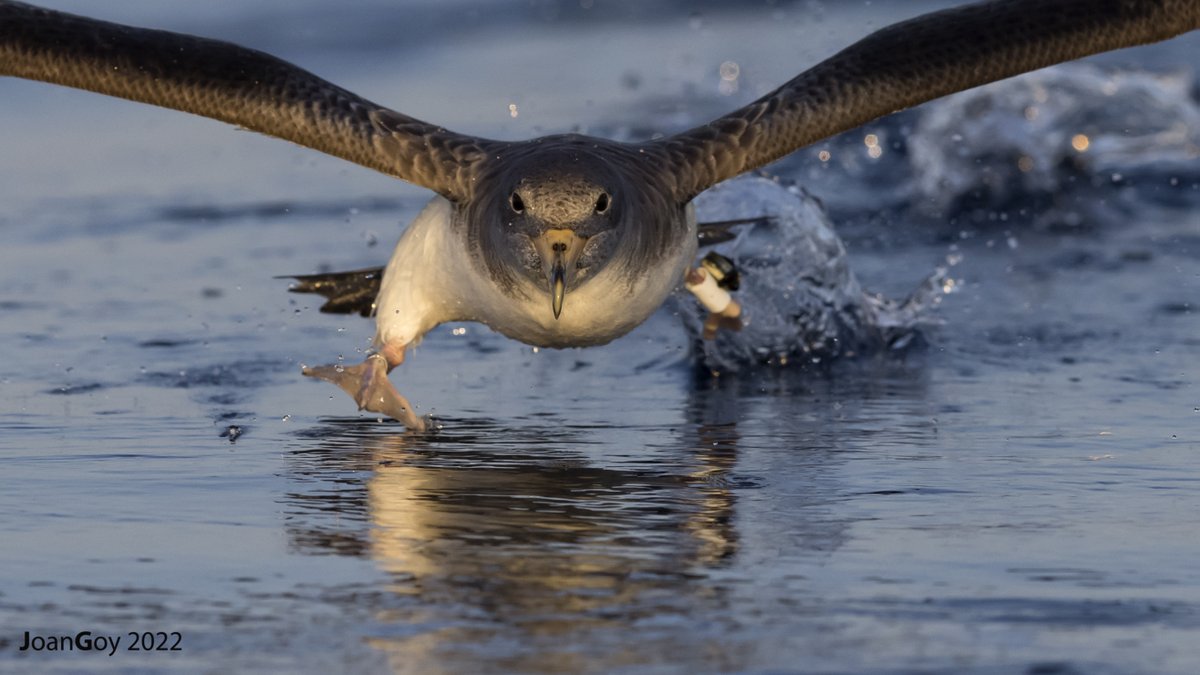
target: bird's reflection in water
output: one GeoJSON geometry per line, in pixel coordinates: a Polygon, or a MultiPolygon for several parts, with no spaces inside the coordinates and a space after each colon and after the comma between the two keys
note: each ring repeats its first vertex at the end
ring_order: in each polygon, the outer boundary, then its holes
{"type": "MultiPolygon", "coordinates": [[[[745,432],[737,424],[748,390],[734,383],[694,387],[677,425],[638,429],[576,426],[549,416],[509,422],[451,418],[439,435],[388,434],[395,426],[338,420],[304,434],[303,446],[289,456],[295,490],[285,498],[290,541],[300,553],[368,556],[386,574],[389,602],[375,613],[383,626],[372,640],[399,669],[422,669],[439,663],[555,672],[646,663],[652,653],[677,663],[670,649],[703,647],[706,640],[686,627],[699,621],[715,631],[738,622],[731,591],[746,572],[735,568],[744,524],[737,514],[738,498],[762,486],[765,479],[737,472],[745,432]]],[[[845,539],[846,523],[819,513],[809,520],[800,512],[789,514],[788,545],[822,556],[845,539]]],[[[806,504],[827,503],[836,485],[802,477],[786,491],[806,504]]],[[[795,459],[809,470],[838,456],[821,449],[797,448],[795,459]]],[[[756,398],[788,408],[800,405],[792,396],[756,398]]],[[[824,426],[824,420],[801,420],[797,433],[824,426]]]]}

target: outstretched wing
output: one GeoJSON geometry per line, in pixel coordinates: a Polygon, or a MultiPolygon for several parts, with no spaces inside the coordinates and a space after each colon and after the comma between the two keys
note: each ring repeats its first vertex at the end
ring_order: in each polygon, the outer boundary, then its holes
{"type": "Polygon", "coordinates": [[[779,158],[799,148],[897,110],[1003,78],[1104,51],[1167,39],[1200,27],[1200,0],[994,0],[927,14],[878,31],[805,72],[755,102],[707,124],[644,146],[660,156],[677,178],[676,198],[684,202],[708,187],[779,158]]]}
{"type": "Polygon", "coordinates": [[[0,0],[0,74],[50,82],[202,115],[281,138],[378,170],[435,191],[454,201],[470,195],[472,168],[497,142],[457,134],[384,108],[273,56],[225,42],[157,30],[136,28],[0,0]]]}

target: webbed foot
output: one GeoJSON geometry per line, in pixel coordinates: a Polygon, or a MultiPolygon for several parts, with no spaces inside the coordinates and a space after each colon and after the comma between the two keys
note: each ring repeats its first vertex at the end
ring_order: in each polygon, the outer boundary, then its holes
{"type": "Polygon", "coordinates": [[[712,340],[716,338],[717,333],[721,330],[725,330],[733,332],[741,331],[743,327],[743,323],[740,314],[740,306],[734,301],[730,304],[738,313],[733,316],[728,316],[728,309],[726,313],[711,313],[707,316],[703,325],[702,337],[706,340],[712,340]]]}
{"type": "Polygon", "coordinates": [[[725,288],[720,286],[715,276],[705,265],[688,272],[685,279],[685,285],[709,312],[704,323],[702,337],[706,340],[713,340],[719,330],[740,331],[743,326],[740,305],[725,288]]]}
{"type": "Polygon", "coordinates": [[[361,363],[353,366],[331,365],[304,368],[302,372],[305,376],[314,377],[335,384],[354,399],[360,409],[383,414],[398,420],[414,431],[425,431],[428,427],[428,420],[416,414],[407,399],[397,391],[388,378],[389,363],[382,354],[373,354],[361,363]]]}

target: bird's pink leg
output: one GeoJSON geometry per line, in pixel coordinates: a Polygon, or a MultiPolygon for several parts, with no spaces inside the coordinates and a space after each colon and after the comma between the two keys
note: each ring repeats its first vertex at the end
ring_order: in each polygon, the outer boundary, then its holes
{"type": "Polygon", "coordinates": [[[360,409],[383,414],[402,422],[409,428],[416,431],[424,431],[427,427],[427,420],[417,415],[406,398],[397,391],[388,378],[388,373],[404,361],[404,345],[386,344],[377,352],[367,357],[362,363],[352,366],[330,365],[303,368],[302,374],[333,383],[352,397],[360,409]]]}

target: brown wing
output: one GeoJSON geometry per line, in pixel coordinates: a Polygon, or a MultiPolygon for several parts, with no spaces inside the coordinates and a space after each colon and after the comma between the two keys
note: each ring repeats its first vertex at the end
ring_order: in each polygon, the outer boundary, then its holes
{"type": "Polygon", "coordinates": [[[773,161],[804,146],[898,110],[999,79],[1100,52],[1167,39],[1200,27],[1200,0],[993,0],[928,14],[880,30],[803,73],[757,101],[704,125],[645,146],[646,150],[660,156],[677,177],[676,197],[684,202],[714,184],[773,161]]]}
{"type": "Polygon", "coordinates": [[[496,142],[457,134],[381,107],[278,58],[233,44],[164,31],[136,28],[0,0],[0,74],[50,82],[202,115],[290,141],[366,166],[433,190],[455,201],[470,195],[472,168],[496,142]]]}

